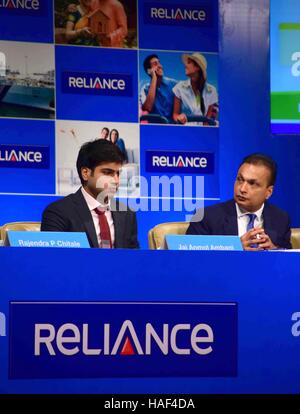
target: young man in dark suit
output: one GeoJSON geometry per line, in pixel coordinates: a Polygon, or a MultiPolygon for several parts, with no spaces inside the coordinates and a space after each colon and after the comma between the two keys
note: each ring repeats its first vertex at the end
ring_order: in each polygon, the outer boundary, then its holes
{"type": "Polygon", "coordinates": [[[117,146],[106,140],[96,140],[83,144],[79,152],[76,165],[82,186],[77,192],[55,202],[51,204],[44,210],[42,219],[41,230],[46,231],[79,232],[85,232],[91,247],[124,248],[138,248],[136,214],[126,206],[113,198],[119,186],[120,170],[124,161],[123,155],[117,146]]]}
{"type": "Polygon", "coordinates": [[[197,222],[197,213],[188,228],[187,234],[212,235],[239,235],[243,246],[244,250],[266,250],[278,248],[291,248],[290,237],[290,221],[287,213],[273,205],[267,202],[273,192],[277,171],[276,163],[268,156],[261,154],[253,154],[244,158],[242,163],[239,168],[234,187],[234,200],[232,200],[205,208],[203,220],[197,222]]]}

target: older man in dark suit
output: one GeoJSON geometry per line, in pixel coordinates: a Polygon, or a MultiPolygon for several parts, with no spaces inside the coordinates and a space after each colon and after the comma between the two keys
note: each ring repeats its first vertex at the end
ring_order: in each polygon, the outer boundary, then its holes
{"type": "Polygon", "coordinates": [[[290,221],[287,213],[273,205],[269,204],[267,201],[273,192],[277,171],[276,163],[268,156],[261,154],[253,154],[244,158],[242,163],[239,168],[234,187],[234,200],[232,200],[205,208],[203,220],[197,222],[197,213],[188,228],[187,234],[212,235],[239,235],[243,246],[244,250],[266,250],[278,248],[291,249],[290,236],[290,221]]]}
{"type": "Polygon", "coordinates": [[[95,140],[84,144],[79,151],[76,165],[82,186],[77,192],[68,196],[49,205],[43,213],[41,231],[85,232],[91,247],[114,248],[138,248],[136,214],[124,205],[113,198],[119,186],[120,170],[124,161],[123,155],[117,146],[106,140],[95,140]]]}

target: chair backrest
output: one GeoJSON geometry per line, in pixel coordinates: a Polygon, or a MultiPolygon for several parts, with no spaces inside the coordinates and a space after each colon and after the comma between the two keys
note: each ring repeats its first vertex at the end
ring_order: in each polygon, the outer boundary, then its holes
{"type": "Polygon", "coordinates": [[[165,223],[162,223],[157,225],[148,231],[148,240],[149,248],[152,249],[156,249],[160,248],[163,244],[165,235],[170,234],[185,234],[186,231],[190,223],[186,222],[169,222],[165,223]]]}
{"type": "Polygon", "coordinates": [[[300,249],[300,228],[292,228],[291,231],[291,240],[292,248],[295,249],[300,249]]]}
{"type": "Polygon", "coordinates": [[[10,222],[12,223],[7,223],[2,226],[0,230],[1,240],[5,240],[6,233],[8,230],[21,231],[40,231],[41,223],[39,222],[10,222]]]}

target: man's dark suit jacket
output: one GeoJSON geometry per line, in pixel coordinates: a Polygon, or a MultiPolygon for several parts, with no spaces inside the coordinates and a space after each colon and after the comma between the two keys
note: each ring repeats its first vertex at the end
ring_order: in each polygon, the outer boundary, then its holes
{"type": "MultiPolygon", "coordinates": [[[[187,230],[186,234],[206,235],[238,235],[238,228],[236,207],[234,200],[232,200],[225,202],[210,206],[204,209],[204,217],[202,221],[195,222],[191,222],[187,230]]],[[[272,240],[273,244],[281,248],[291,248],[290,237],[290,221],[287,213],[271,204],[265,203],[262,216],[263,216],[263,226],[266,232],[272,240]]]]}
{"type": "MultiPolygon", "coordinates": [[[[80,188],[76,193],[72,194],[49,205],[43,212],[41,227],[41,231],[81,232],[85,232],[89,241],[91,247],[99,247],[93,220],[91,213],[80,188]]],[[[138,248],[136,214],[128,208],[124,211],[118,211],[119,205],[123,206],[125,210],[126,207],[116,200],[112,200],[111,206],[116,208],[112,213],[115,232],[115,239],[114,248],[138,248]]]]}

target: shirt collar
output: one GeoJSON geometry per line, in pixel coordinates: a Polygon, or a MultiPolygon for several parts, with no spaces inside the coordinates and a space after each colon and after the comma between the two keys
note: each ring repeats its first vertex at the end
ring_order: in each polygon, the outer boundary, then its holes
{"type": "Polygon", "coordinates": [[[169,79],[164,76],[162,76],[161,79],[161,84],[162,84],[166,85],[168,80],[169,79]]]}
{"type": "Polygon", "coordinates": [[[81,191],[90,211],[97,209],[104,211],[110,209],[110,201],[107,205],[103,205],[97,200],[93,197],[82,187],[81,186],[81,191]]]}
{"type": "Polygon", "coordinates": [[[264,206],[264,202],[262,205],[260,209],[254,212],[249,212],[241,210],[238,204],[236,202],[235,204],[237,213],[237,217],[240,218],[248,214],[254,214],[256,215],[258,220],[261,220],[261,217],[263,212],[264,206]]]}
{"type": "MultiPolygon", "coordinates": [[[[187,88],[192,88],[191,82],[191,78],[189,78],[184,81],[183,82],[183,86],[187,88]]],[[[203,89],[203,91],[207,91],[208,86],[207,85],[207,81],[205,81],[203,89]]]]}

